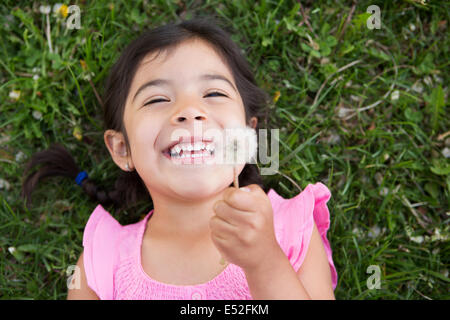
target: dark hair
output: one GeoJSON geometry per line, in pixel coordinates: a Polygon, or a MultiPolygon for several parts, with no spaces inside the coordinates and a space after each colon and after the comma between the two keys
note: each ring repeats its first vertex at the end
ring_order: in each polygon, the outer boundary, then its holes
{"type": "MultiPolygon", "coordinates": [[[[250,67],[247,61],[241,53],[240,49],[232,40],[228,32],[220,27],[215,19],[203,17],[164,25],[145,32],[127,46],[117,61],[113,66],[106,81],[103,103],[104,129],[111,129],[122,133],[125,137],[127,150],[130,150],[127,136],[123,121],[125,103],[134,76],[140,63],[145,56],[154,52],[171,51],[179,44],[186,40],[197,38],[207,41],[225,60],[232,73],[238,90],[243,100],[247,125],[252,116],[258,119],[256,129],[258,133],[260,122],[268,102],[268,95],[256,83],[250,67]]],[[[25,169],[25,175],[36,165],[43,164],[42,168],[27,176],[24,181],[22,189],[22,196],[27,199],[27,207],[30,203],[31,194],[38,181],[46,177],[62,175],[74,179],[80,171],[73,158],[63,146],[55,144],[48,149],[34,154],[25,169]]],[[[112,204],[120,209],[125,208],[140,200],[150,196],[139,174],[135,171],[129,172],[121,171],[115,183],[115,189],[111,191],[105,191],[99,190],[94,182],[88,178],[83,180],[81,184],[84,191],[90,196],[92,200],[104,205],[112,204]]],[[[264,187],[258,167],[254,164],[246,164],[239,177],[239,186],[245,186],[251,184],[258,184],[267,194],[268,188],[264,187]]]]}

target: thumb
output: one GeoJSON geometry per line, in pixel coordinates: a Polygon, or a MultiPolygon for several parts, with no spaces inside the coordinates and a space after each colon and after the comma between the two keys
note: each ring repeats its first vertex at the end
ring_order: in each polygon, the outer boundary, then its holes
{"type": "Polygon", "coordinates": [[[239,188],[240,190],[248,192],[252,192],[251,193],[261,189],[257,184],[252,184],[242,187],[239,188]]]}

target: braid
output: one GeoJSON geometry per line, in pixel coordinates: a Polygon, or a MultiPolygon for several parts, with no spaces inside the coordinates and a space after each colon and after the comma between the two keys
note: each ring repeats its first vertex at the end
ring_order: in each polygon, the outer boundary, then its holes
{"type": "MultiPolygon", "coordinates": [[[[52,144],[49,149],[34,154],[26,166],[25,171],[26,178],[24,180],[22,188],[22,197],[26,199],[26,204],[29,209],[31,202],[31,195],[39,181],[51,176],[65,176],[74,180],[80,171],[78,166],[70,153],[61,144],[52,144]],[[28,174],[31,169],[38,165],[43,166],[31,174],[28,174]]],[[[128,206],[133,204],[141,199],[150,198],[145,186],[136,171],[130,172],[125,172],[121,171],[115,183],[115,188],[110,191],[106,191],[98,187],[96,183],[90,178],[86,178],[81,182],[81,186],[84,192],[89,196],[91,200],[99,203],[104,206],[112,205],[120,211],[128,206]]]]}

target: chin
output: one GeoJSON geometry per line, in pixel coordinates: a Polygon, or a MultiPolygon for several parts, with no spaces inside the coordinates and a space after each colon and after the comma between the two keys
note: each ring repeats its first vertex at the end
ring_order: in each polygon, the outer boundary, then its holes
{"type": "MultiPolygon", "coordinates": [[[[218,183],[216,179],[210,178],[199,177],[199,179],[194,179],[187,183],[181,183],[182,185],[179,185],[171,189],[179,195],[185,198],[194,199],[209,197],[218,193],[219,193],[230,185],[224,179],[225,183],[218,183]]],[[[180,181],[176,183],[180,184],[180,181]]]]}

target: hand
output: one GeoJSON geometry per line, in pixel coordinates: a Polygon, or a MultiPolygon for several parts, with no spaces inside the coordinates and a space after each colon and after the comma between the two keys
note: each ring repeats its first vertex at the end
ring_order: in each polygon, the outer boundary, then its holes
{"type": "Polygon", "coordinates": [[[250,193],[234,187],[230,187],[225,191],[223,200],[220,200],[215,203],[213,209],[216,215],[212,217],[210,221],[211,237],[215,245],[227,261],[239,266],[245,270],[252,270],[279,255],[281,249],[276,239],[274,230],[272,206],[270,200],[264,191],[256,184],[245,186],[250,189],[250,193]]]}

